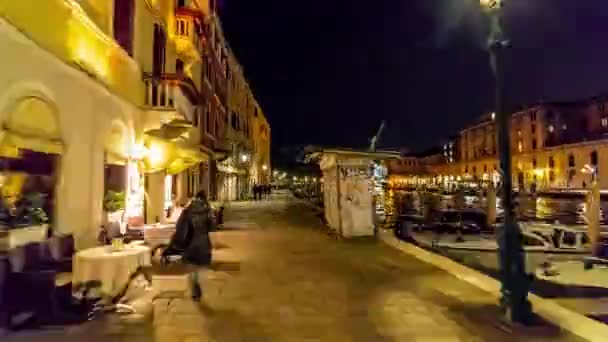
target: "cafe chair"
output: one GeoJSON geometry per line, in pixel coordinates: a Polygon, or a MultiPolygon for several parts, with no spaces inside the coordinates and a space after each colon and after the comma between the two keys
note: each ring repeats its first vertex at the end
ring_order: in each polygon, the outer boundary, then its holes
{"type": "Polygon", "coordinates": [[[86,320],[86,313],[80,314],[73,304],[71,294],[71,276],[59,276],[54,264],[50,263],[45,257],[45,248],[44,243],[32,243],[14,249],[9,252],[10,270],[6,281],[5,296],[7,315],[9,326],[12,318],[21,313],[32,313],[35,323],[39,325],[54,324],[68,324],[86,320]]]}

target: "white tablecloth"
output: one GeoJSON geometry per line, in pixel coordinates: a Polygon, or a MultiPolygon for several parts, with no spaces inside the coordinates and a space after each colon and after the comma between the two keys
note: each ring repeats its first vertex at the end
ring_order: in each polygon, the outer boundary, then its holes
{"type": "Polygon", "coordinates": [[[151,264],[151,259],[150,250],[147,246],[129,244],[125,248],[125,250],[117,252],[110,252],[111,246],[97,247],[80,251],[75,256],[73,262],[73,277],[72,281],[75,286],[94,280],[102,282],[100,290],[102,296],[116,296],[127,284],[131,275],[141,266],[147,266],[151,264]]]}

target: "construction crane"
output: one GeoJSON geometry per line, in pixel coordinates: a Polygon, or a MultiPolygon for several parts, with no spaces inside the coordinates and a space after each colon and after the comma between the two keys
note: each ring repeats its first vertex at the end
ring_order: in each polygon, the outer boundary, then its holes
{"type": "Polygon", "coordinates": [[[377,148],[377,144],[384,130],[386,122],[383,120],[375,136],[373,136],[371,140],[370,149],[369,147],[370,152],[375,152],[377,148]]]}

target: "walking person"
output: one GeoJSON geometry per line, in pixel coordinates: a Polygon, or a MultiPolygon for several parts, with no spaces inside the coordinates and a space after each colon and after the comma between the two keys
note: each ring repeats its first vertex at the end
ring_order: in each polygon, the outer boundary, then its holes
{"type": "Polygon", "coordinates": [[[170,255],[182,254],[182,261],[191,267],[190,279],[192,290],[192,297],[193,301],[200,301],[203,294],[199,277],[199,272],[202,268],[207,267],[211,264],[212,256],[212,246],[209,234],[212,229],[211,209],[205,192],[201,190],[196,195],[187,207],[182,211],[176,224],[176,231],[173,236],[169,246],[163,254],[163,257],[170,255]]]}
{"type": "Polygon", "coordinates": [[[258,184],[254,184],[253,187],[253,192],[254,200],[258,200],[259,190],[259,186],[258,184]]]}

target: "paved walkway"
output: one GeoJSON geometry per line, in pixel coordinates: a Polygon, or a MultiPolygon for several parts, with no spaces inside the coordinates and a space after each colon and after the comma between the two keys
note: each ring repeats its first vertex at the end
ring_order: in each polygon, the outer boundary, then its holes
{"type": "MultiPolygon", "coordinates": [[[[215,270],[205,274],[204,299],[200,305],[182,298],[158,299],[155,303],[154,326],[135,331],[123,324],[116,326],[114,335],[106,334],[106,341],[289,341],[492,341],[581,341],[556,330],[537,331],[527,336],[509,333],[496,324],[498,315],[495,302],[490,296],[444,272],[374,241],[338,242],[324,234],[320,221],[307,206],[292,200],[277,199],[252,203],[238,203],[227,208],[227,230],[215,234],[214,240],[221,249],[217,251],[215,270]]],[[[80,340],[67,335],[61,341],[80,340]]],[[[92,342],[94,333],[86,340],[92,342]]]]}
{"type": "Polygon", "coordinates": [[[248,204],[240,203],[227,209],[227,226],[234,222],[256,222],[257,228],[231,230],[218,234],[216,239],[230,248],[225,252],[233,257],[233,261],[225,264],[225,272],[220,271],[210,274],[214,279],[207,281],[205,297],[202,305],[196,307],[187,301],[176,300],[162,305],[173,305],[174,314],[170,314],[162,333],[186,341],[462,341],[512,341],[514,337],[519,341],[579,341],[575,338],[551,329],[533,332],[531,336],[520,336],[509,334],[496,323],[498,315],[494,300],[483,292],[439,270],[374,241],[338,242],[323,234],[320,222],[306,206],[293,201],[276,200],[248,204]],[[190,326],[199,324],[200,329],[193,331],[190,326]]]}

